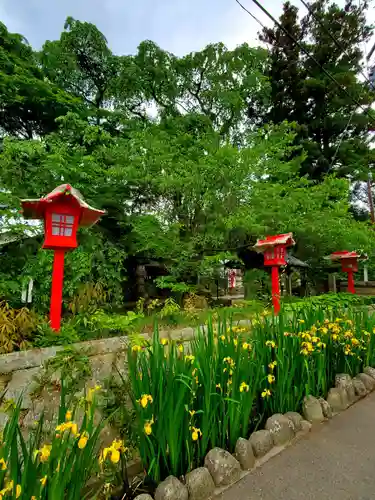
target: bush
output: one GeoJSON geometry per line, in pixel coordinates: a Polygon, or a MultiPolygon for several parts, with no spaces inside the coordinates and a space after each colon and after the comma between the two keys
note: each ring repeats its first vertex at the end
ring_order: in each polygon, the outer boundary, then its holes
{"type": "Polygon", "coordinates": [[[354,306],[361,306],[373,304],[375,301],[375,296],[361,296],[349,293],[328,293],[324,294],[300,299],[293,297],[286,297],[282,299],[284,307],[296,310],[302,309],[307,307],[310,308],[314,307],[325,308],[332,308],[354,306]]]}
{"type": "Polygon", "coordinates": [[[38,325],[41,321],[39,316],[25,307],[18,309],[12,308],[6,301],[0,301],[0,353],[8,353],[16,350],[25,349],[29,346],[32,339],[32,335],[37,329],[38,325]]]}
{"type": "Polygon", "coordinates": [[[139,442],[139,452],[148,473],[156,482],[171,474],[178,477],[203,463],[205,455],[211,448],[218,446],[233,452],[238,437],[246,437],[271,414],[300,410],[305,395],[325,396],[332,385],[336,374],[343,372],[355,375],[366,365],[374,362],[375,320],[364,311],[350,311],[345,315],[339,310],[327,310],[312,308],[295,313],[285,312],[276,317],[263,314],[252,320],[251,328],[233,326],[222,320],[215,331],[211,322],[204,332],[198,332],[188,349],[181,344],[164,339],[160,340],[156,330],[152,343],[145,347],[135,345],[129,350],[128,363],[139,442]]]}

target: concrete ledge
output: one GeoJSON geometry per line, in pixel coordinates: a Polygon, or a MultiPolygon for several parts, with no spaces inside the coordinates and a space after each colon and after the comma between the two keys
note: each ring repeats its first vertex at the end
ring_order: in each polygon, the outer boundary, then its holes
{"type": "MultiPolygon", "coordinates": [[[[55,346],[39,349],[32,349],[24,351],[18,351],[7,354],[0,355],[0,374],[8,374],[15,371],[28,369],[42,366],[45,362],[54,357],[56,353],[63,350],[65,346],[55,346]]],[[[101,354],[115,353],[124,349],[129,345],[129,340],[127,336],[123,336],[104,339],[102,339],[71,344],[70,346],[77,350],[87,351],[89,356],[93,356],[101,354]]]]}

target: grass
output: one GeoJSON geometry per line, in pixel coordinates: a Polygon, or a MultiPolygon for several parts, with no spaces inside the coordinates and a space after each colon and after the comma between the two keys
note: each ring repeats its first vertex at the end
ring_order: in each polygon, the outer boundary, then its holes
{"type": "Polygon", "coordinates": [[[313,307],[293,312],[285,310],[277,317],[263,313],[252,320],[251,328],[234,326],[233,318],[221,317],[216,325],[210,319],[205,329],[198,332],[188,348],[181,344],[160,338],[156,329],[152,342],[145,346],[133,346],[129,352],[128,364],[141,458],[149,476],[156,482],[171,474],[178,477],[203,463],[206,453],[216,445],[233,452],[238,437],[247,437],[273,413],[299,411],[305,395],[325,396],[334,383],[335,375],[344,372],[354,375],[375,361],[375,320],[364,310],[325,309],[313,307]]]}

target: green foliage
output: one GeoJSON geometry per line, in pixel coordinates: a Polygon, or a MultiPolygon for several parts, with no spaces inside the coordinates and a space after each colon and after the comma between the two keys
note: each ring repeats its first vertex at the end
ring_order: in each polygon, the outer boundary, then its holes
{"type": "MultiPolygon", "coordinates": [[[[121,304],[125,289],[131,287],[136,264],[155,261],[165,268],[167,277],[159,279],[159,285],[179,294],[198,291],[201,283],[218,277],[224,259],[237,259],[242,250],[251,248],[259,236],[292,230],[298,242],[297,256],[319,267],[323,256],[338,248],[354,249],[359,246],[370,252],[374,246],[374,234],[366,223],[354,220],[350,204],[351,183],[332,174],[359,179],[372,157],[363,141],[368,120],[329,82],[276,30],[265,33],[271,52],[244,44],[230,51],[221,42],[182,57],[168,53],[149,40],[141,43],[135,56],[113,55],[104,36],[95,25],[68,17],[59,40],[47,41],[38,55],[18,35],[9,34],[3,26],[0,75],[3,80],[5,120],[17,115],[17,123],[1,125],[7,132],[0,154],[1,205],[4,218],[18,223],[7,224],[10,237],[26,235],[17,214],[20,198],[40,197],[55,188],[57,179],[64,179],[82,192],[88,202],[108,212],[97,227],[79,233],[80,247],[67,256],[64,301],[73,305],[82,285],[100,284],[112,306],[121,304]],[[333,157],[351,115],[352,120],[332,166],[333,157]],[[19,93],[18,79],[27,79],[27,89],[19,93]],[[41,114],[42,118],[24,120],[25,108],[28,115],[41,114]]],[[[355,78],[362,58],[357,45],[372,32],[365,24],[366,1],[360,8],[350,4],[346,10],[321,0],[312,5],[323,22],[333,28],[350,55],[341,54],[312,18],[306,18],[301,26],[295,9],[287,4],[282,20],[335,75],[359,101],[370,105],[374,94],[355,78]]],[[[0,295],[16,304],[22,284],[33,277],[35,305],[41,312],[48,309],[52,258],[51,252],[39,251],[41,237],[9,245],[1,265],[0,295]]],[[[246,268],[259,267],[259,262],[249,259],[246,268]]]]}
{"type": "Polygon", "coordinates": [[[155,282],[160,289],[170,289],[172,292],[180,294],[191,292],[194,288],[190,285],[187,284],[183,282],[176,282],[175,278],[172,276],[161,276],[163,277],[156,278],[155,282]]]}
{"type": "Polygon", "coordinates": [[[9,33],[4,24],[0,22],[0,132],[1,136],[8,134],[30,139],[38,135],[42,135],[56,129],[56,118],[70,111],[78,110],[81,102],[57,86],[45,79],[32,49],[21,35],[9,33]]]}
{"type": "Polygon", "coordinates": [[[132,324],[141,318],[143,318],[143,314],[138,313],[130,311],[126,314],[107,314],[102,311],[98,310],[92,315],[91,319],[92,329],[100,331],[107,331],[113,334],[118,333],[124,333],[128,331],[132,326],[132,324]]]}
{"type": "Polygon", "coordinates": [[[108,293],[100,282],[94,283],[87,283],[82,285],[79,289],[77,294],[73,298],[69,306],[69,308],[73,315],[80,314],[89,313],[95,310],[101,306],[105,305],[108,300],[108,293]]]}
{"type": "Polygon", "coordinates": [[[362,296],[349,293],[327,293],[317,296],[307,297],[303,299],[291,298],[286,297],[282,300],[285,308],[289,308],[298,311],[307,308],[326,308],[330,309],[341,308],[356,306],[363,306],[373,304],[375,301],[375,297],[371,296],[362,296]]]}
{"type": "Polygon", "coordinates": [[[81,340],[77,332],[77,329],[72,321],[62,322],[61,328],[58,334],[53,330],[51,328],[49,323],[43,323],[37,326],[37,333],[34,338],[32,342],[33,346],[40,348],[53,346],[56,345],[64,346],[78,342],[81,340]]]}
{"type": "Polygon", "coordinates": [[[171,316],[180,311],[180,306],[172,299],[174,298],[167,298],[165,301],[160,313],[161,318],[168,317],[166,316],[171,316]]]}
{"type": "Polygon", "coordinates": [[[117,59],[112,54],[107,45],[107,41],[101,32],[93,24],[76,20],[69,16],[65,23],[63,32],[59,41],[47,41],[39,55],[44,70],[49,79],[68,92],[85,100],[89,107],[100,111],[108,97],[107,94],[118,71],[117,59]]]}
{"type": "Polygon", "coordinates": [[[262,299],[270,297],[271,289],[271,283],[270,274],[266,272],[268,271],[257,269],[246,270],[244,277],[244,281],[245,295],[246,299],[257,298],[262,299]]]}
{"type": "Polygon", "coordinates": [[[264,313],[253,319],[249,326],[235,326],[225,320],[218,323],[216,330],[210,321],[207,330],[198,332],[189,347],[160,338],[156,329],[151,346],[132,346],[129,350],[128,360],[132,399],[139,439],[139,451],[148,475],[157,481],[171,474],[179,476],[202,464],[209,449],[218,446],[233,452],[238,437],[246,437],[272,414],[299,410],[306,395],[325,396],[334,383],[336,373],[358,374],[364,367],[375,362],[375,319],[365,311],[335,309],[305,308],[297,313],[283,312],[277,317],[264,313]]]}
{"type": "MultiPolygon", "coordinates": [[[[123,299],[122,286],[125,253],[102,235],[95,231],[90,234],[85,230],[79,235],[80,245],[74,252],[67,253],[65,263],[64,298],[69,310],[86,307],[82,304],[75,305],[78,300],[82,302],[84,292],[87,295],[86,300],[91,301],[91,308],[107,301],[116,305],[121,304],[123,299]],[[90,287],[101,289],[101,299],[87,296],[90,287]]],[[[22,286],[32,278],[34,283],[33,296],[33,303],[39,311],[47,312],[49,308],[53,257],[53,252],[46,251],[38,247],[41,243],[29,242],[26,247],[13,247],[13,252],[8,254],[0,265],[3,273],[0,288],[2,295],[17,304],[20,298],[22,286]]]]}
{"type": "Polygon", "coordinates": [[[65,348],[57,352],[55,356],[46,362],[45,367],[45,371],[42,376],[44,384],[40,384],[41,386],[51,384],[51,381],[60,378],[64,381],[64,386],[68,394],[69,393],[75,393],[84,388],[84,385],[88,378],[92,373],[91,367],[89,362],[88,353],[70,346],[66,346],[65,348]]]}
{"type": "Polygon", "coordinates": [[[3,301],[0,304],[0,353],[8,353],[16,350],[20,350],[28,348],[32,340],[32,334],[36,332],[40,319],[38,315],[25,307],[18,309],[12,308],[7,302],[3,301]]]}
{"type": "Polygon", "coordinates": [[[314,56],[314,61],[305,55],[301,49],[278,27],[265,29],[261,38],[269,47],[269,68],[268,72],[271,82],[271,104],[266,119],[278,123],[288,120],[292,120],[298,123],[298,133],[296,141],[303,146],[307,154],[301,169],[301,175],[307,174],[311,178],[322,180],[327,173],[334,172],[350,178],[367,178],[369,163],[373,161],[367,133],[369,125],[374,126],[375,116],[371,119],[357,106],[358,101],[365,108],[369,109],[374,99],[374,92],[358,73],[363,67],[362,44],[371,38],[374,28],[366,23],[367,0],[357,5],[349,0],[342,6],[328,0],[316,0],[309,4],[314,15],[308,14],[301,18],[298,8],[288,1],[284,3],[283,13],[278,22],[314,56]],[[324,73],[320,66],[323,66],[346,91],[346,93],[324,73]]]}
{"type": "MultiPolygon", "coordinates": [[[[3,433],[0,456],[3,466],[0,475],[0,487],[3,498],[30,498],[62,500],[80,500],[84,498],[92,498],[97,496],[102,487],[89,482],[94,474],[100,474],[104,479],[106,474],[113,478],[115,473],[114,467],[107,458],[102,460],[103,455],[100,449],[100,433],[105,422],[95,423],[95,415],[96,403],[95,391],[89,391],[81,412],[83,416],[79,426],[73,419],[78,416],[78,409],[68,408],[66,404],[64,385],[57,417],[57,426],[50,442],[44,442],[46,434],[46,423],[42,414],[39,420],[35,432],[30,434],[27,440],[23,437],[20,426],[20,410],[19,405],[12,411],[3,433]],[[103,463],[99,468],[99,461],[103,463]]],[[[125,460],[124,448],[122,442],[116,441],[111,446],[116,446],[119,451],[117,463],[125,460]]],[[[113,457],[110,451],[107,457],[113,457]]]]}

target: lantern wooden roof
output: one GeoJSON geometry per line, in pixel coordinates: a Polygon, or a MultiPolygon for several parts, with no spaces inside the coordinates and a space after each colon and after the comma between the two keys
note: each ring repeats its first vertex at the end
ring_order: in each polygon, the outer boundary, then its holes
{"type": "Polygon", "coordinates": [[[44,219],[46,208],[49,204],[55,201],[61,201],[61,198],[67,196],[71,196],[74,201],[78,204],[81,210],[79,225],[85,227],[91,226],[97,222],[101,216],[105,214],[105,211],[94,208],[85,202],[80,192],[68,184],[62,184],[54,189],[51,193],[39,199],[27,199],[21,200],[23,215],[25,219],[44,219]]]}
{"type": "Polygon", "coordinates": [[[367,260],[368,256],[365,254],[360,254],[354,251],[350,251],[344,250],[346,251],[337,251],[332,253],[328,256],[325,258],[334,262],[348,259],[350,259],[367,260]]]}
{"type": "Polygon", "coordinates": [[[271,247],[274,247],[278,245],[282,245],[286,247],[294,246],[295,242],[293,238],[293,233],[289,233],[281,234],[273,236],[268,236],[264,239],[258,239],[254,247],[258,252],[262,252],[266,250],[271,247]]]}

